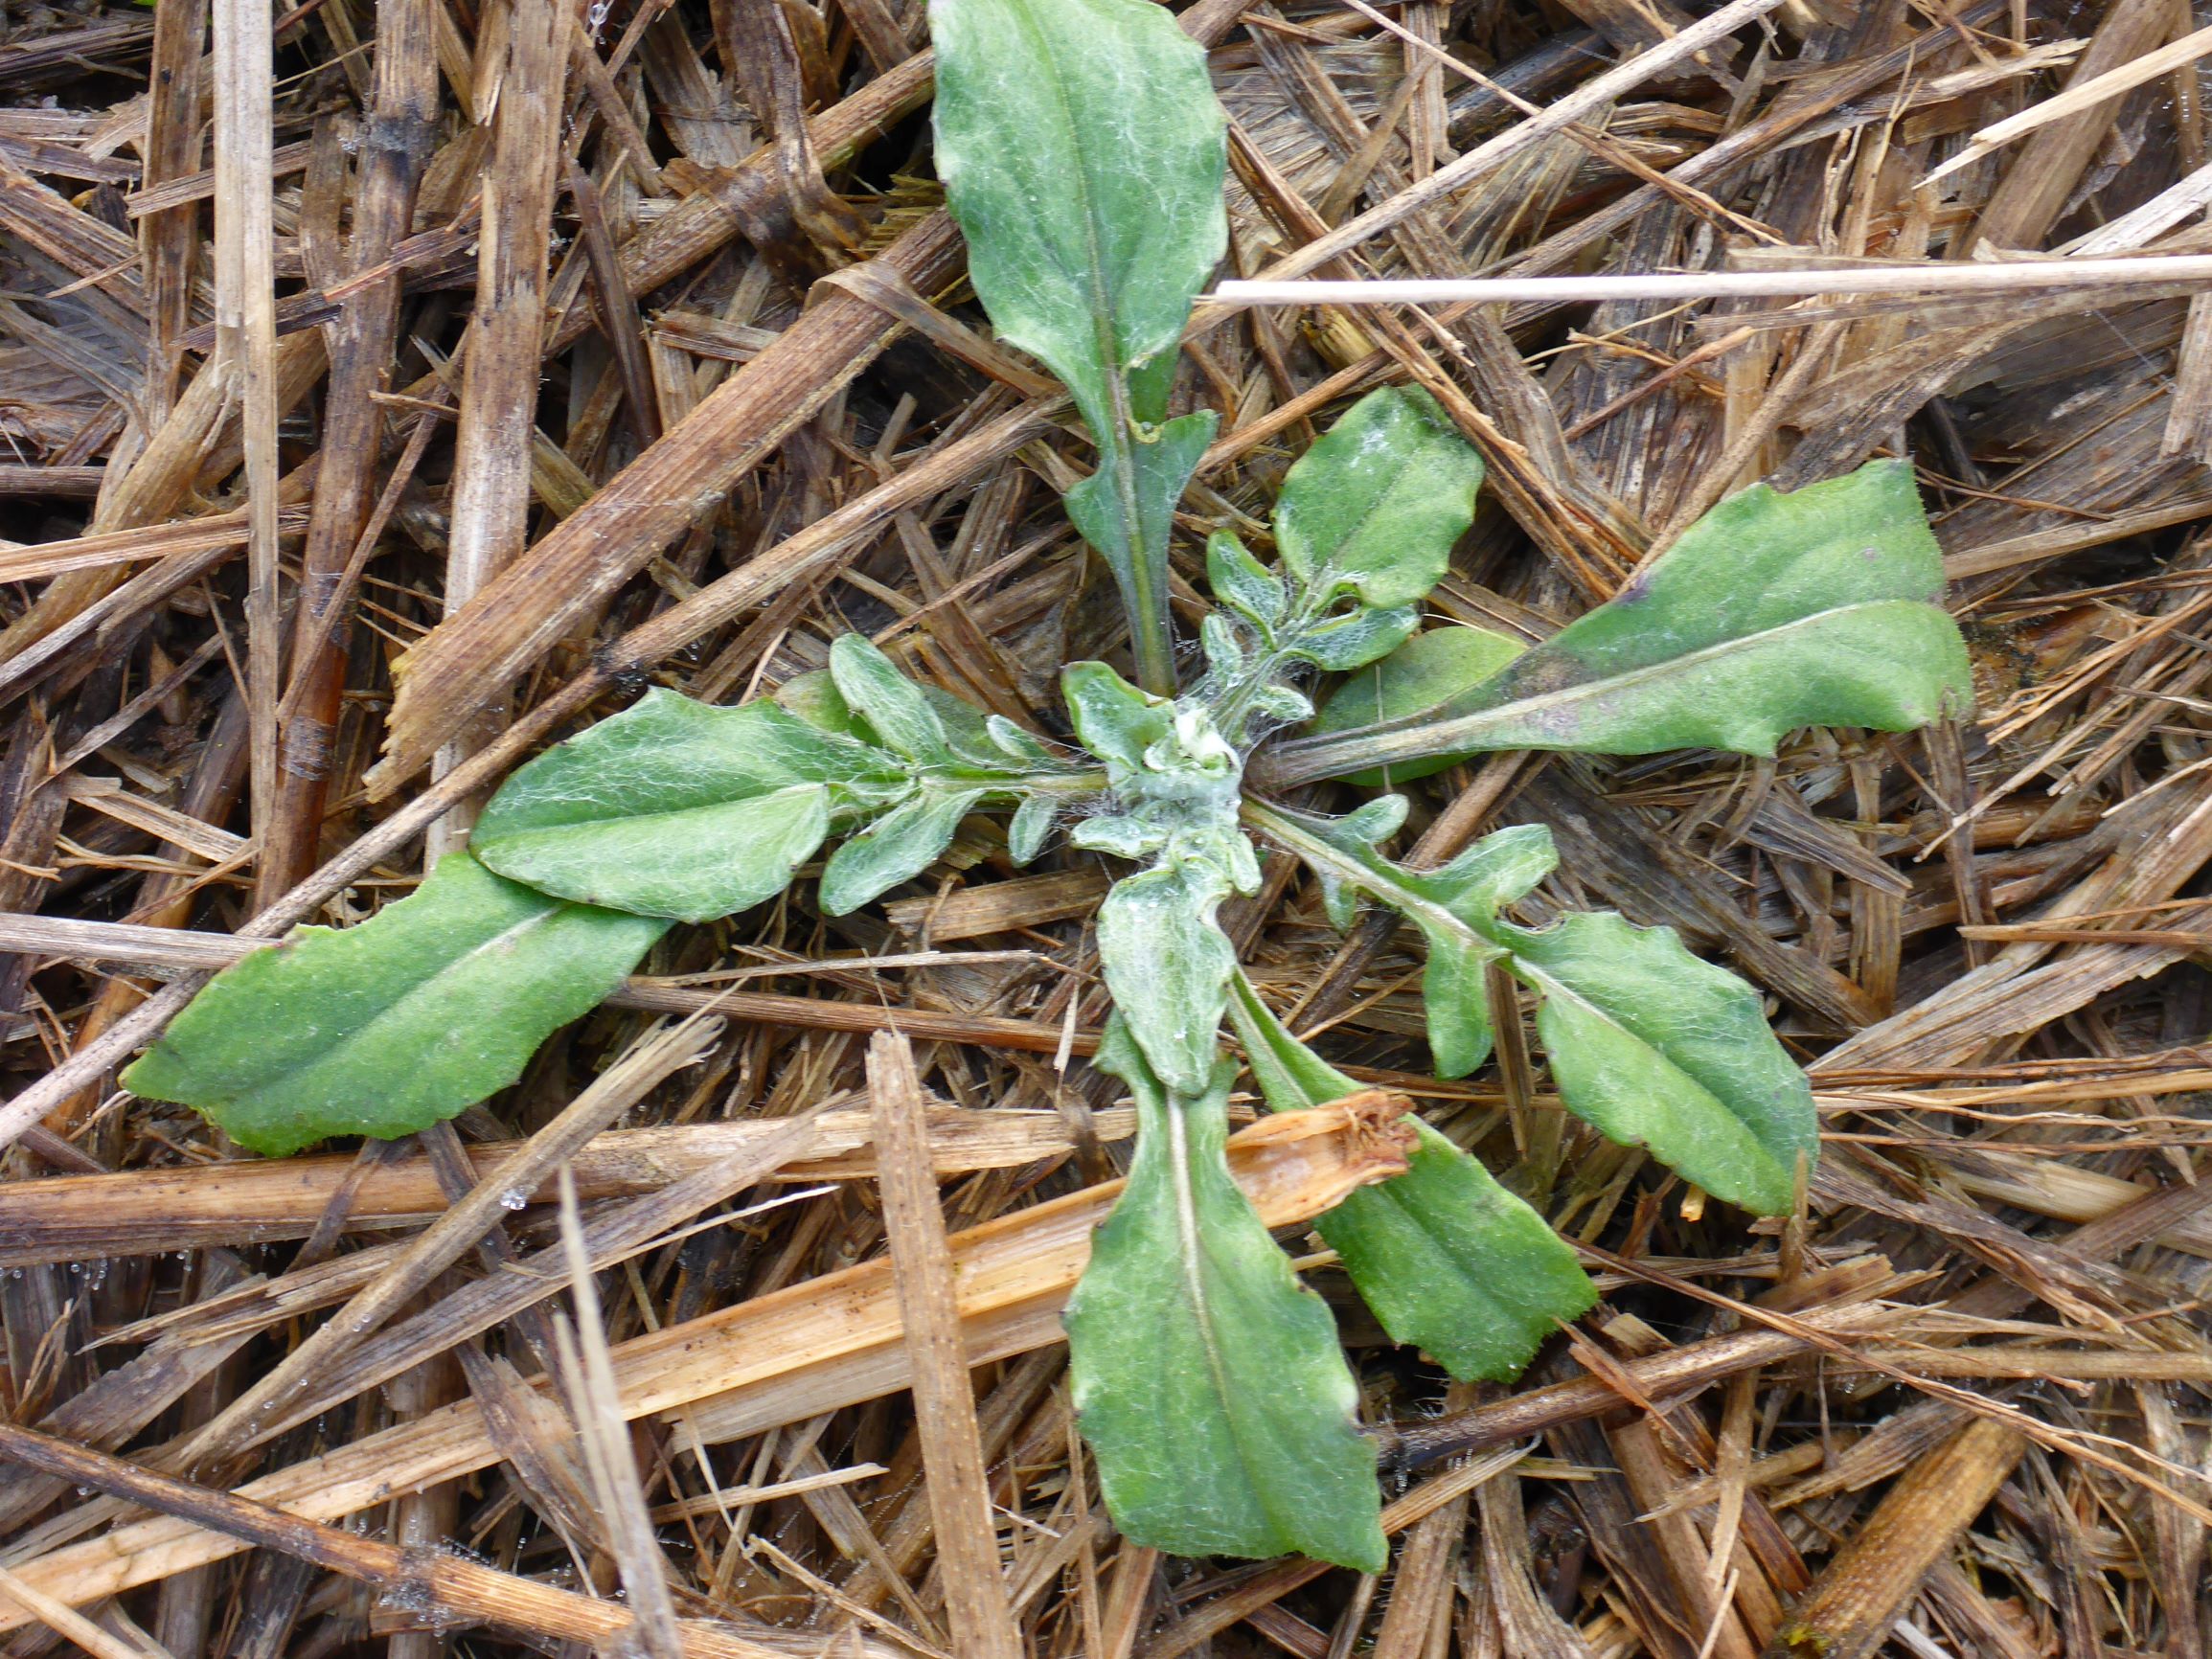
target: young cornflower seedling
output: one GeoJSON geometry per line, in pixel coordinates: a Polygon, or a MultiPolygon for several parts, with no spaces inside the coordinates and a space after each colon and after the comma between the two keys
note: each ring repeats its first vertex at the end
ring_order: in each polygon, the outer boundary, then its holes
{"type": "MultiPolygon", "coordinates": [[[[1067,1313],[1076,1402],[1113,1516],[1130,1537],[1178,1554],[1310,1555],[1373,1572],[1384,1564],[1375,1465],[1334,1325],[1228,1174],[1224,1016],[1269,1107],[1295,1111],[1356,1088],[1283,1027],[1243,974],[1218,907],[1261,886],[1255,837],[1304,861],[1339,926],[1365,901],[1398,911],[1425,939],[1426,1034],[1439,1075],[1464,1077],[1489,1058],[1494,968],[1535,993],[1537,1028],[1565,1108],[1721,1198],[1765,1214],[1786,1213],[1818,1148],[1812,1095],[1746,984],[1690,954],[1673,932],[1585,913],[1529,927],[1514,917],[1557,863],[1544,828],[1505,829],[1430,871],[1387,856],[1407,803],[1386,792],[1339,818],[1291,808],[1265,793],[1317,780],[1404,781],[1488,750],[1630,755],[1699,746],[1758,756],[1807,724],[1908,730],[1968,704],[1968,663],[1907,466],[1886,462],[1785,497],[1758,488],[1724,502],[1608,602],[1535,648],[1476,628],[1417,629],[1480,489],[1482,460],[1425,392],[1386,388],[1358,400],[1288,471],[1272,513],[1270,560],[1220,531],[1205,549],[1211,598],[1197,673],[1179,685],[1168,597],[1173,512],[1216,427],[1212,412],[1167,413],[1189,307],[1225,250],[1223,124],[1199,50],[1146,0],[934,0],[937,158],[990,318],[1067,384],[1098,452],[1095,471],[1065,497],[1070,519],[1110,568],[1126,604],[1135,683],[1099,661],[1069,666],[1061,689],[1081,754],[907,678],[863,636],[838,638],[826,671],[733,709],[657,691],[518,770],[417,894],[343,933],[314,928],[219,975],[125,1078],[139,1094],[194,1104],[248,1148],[279,1155],[336,1133],[399,1136],[450,1116],[513,1080],[542,1038],[607,994],[671,923],[706,921],[775,898],[829,840],[819,907],[845,914],[929,869],[971,812],[1009,809],[1013,858],[1034,859],[1063,819],[1070,844],[1129,865],[1099,909],[1097,947],[1114,1007],[1096,1061],[1129,1085],[1141,1128],[1127,1185],[1067,1313]],[[1317,713],[1307,694],[1321,674],[1352,674],[1317,713]]],[[[1440,1133],[1417,1123],[1407,1172],[1356,1193],[1317,1224],[1387,1331],[1463,1378],[1506,1378],[1593,1295],[1571,1252],[1537,1213],[1440,1133]]]]}

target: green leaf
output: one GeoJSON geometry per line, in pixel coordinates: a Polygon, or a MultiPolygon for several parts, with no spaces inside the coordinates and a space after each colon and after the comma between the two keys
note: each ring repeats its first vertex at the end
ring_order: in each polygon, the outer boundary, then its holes
{"type": "Polygon", "coordinates": [[[1428,922],[1421,927],[1427,954],[1423,976],[1423,1003],[1433,1069],[1439,1078],[1453,1079],[1470,1075],[1489,1058],[1495,1039],[1488,1004],[1486,968],[1504,953],[1489,944],[1471,942],[1464,931],[1428,922]]]}
{"type": "Polygon", "coordinates": [[[1126,420],[1159,421],[1190,304],[1226,250],[1224,120],[1210,84],[1204,55],[1164,9],[1136,0],[933,0],[928,11],[936,57],[935,149],[937,169],[969,244],[969,275],[999,335],[1042,360],[1068,387],[1101,444],[1126,420]],[[1118,385],[1130,380],[1127,410],[1118,385]]]}
{"type": "Polygon", "coordinates": [[[1263,1557],[1295,1553],[1374,1573],[1386,1562],[1373,1449],[1354,1427],[1357,1394],[1327,1306],[1304,1288],[1226,1169],[1226,1101],[1234,1068],[1221,1063],[1197,1097],[1173,1096],[1153,1078],[1118,1016],[1109,1020],[1096,1064],[1127,1080],[1139,1109],[1139,1143],[1123,1196],[1095,1237],[1090,1262],[1066,1310],[1074,1398],[1115,1524],[1134,1542],[1180,1555],[1263,1557]]]}
{"type": "MultiPolygon", "coordinates": [[[[1184,415],[1120,443],[1101,438],[1098,468],[1065,494],[1063,504],[1078,533],[1106,558],[1123,595],[1141,669],[1152,641],[1169,639],[1169,549],[1174,508],[1213,437],[1219,418],[1210,410],[1184,415]]],[[[1154,676],[1139,671],[1149,684],[1154,676]]]]}
{"type": "Polygon", "coordinates": [[[873,724],[848,702],[829,669],[796,675],[774,693],[775,703],[808,724],[836,736],[852,738],[877,751],[876,763],[902,779],[928,775],[942,782],[967,781],[1007,795],[1048,785],[1069,795],[1104,786],[1096,772],[1069,761],[1008,717],[985,712],[937,686],[906,679],[865,640],[859,648],[847,648],[848,672],[873,680],[893,710],[893,720],[906,723],[910,739],[925,748],[942,736],[944,746],[924,761],[904,761],[887,753],[889,745],[873,724]]]}
{"type": "Polygon", "coordinates": [[[880,746],[876,735],[846,702],[829,670],[821,669],[795,675],[772,693],[773,702],[797,718],[817,729],[875,746],[880,746]]]}
{"type": "Polygon", "coordinates": [[[962,820],[989,792],[982,789],[941,789],[924,787],[838,848],[826,865],[818,892],[822,908],[828,915],[842,916],[924,871],[946,851],[962,820]]]}
{"type": "Polygon", "coordinates": [[[1207,542],[1208,578],[1216,602],[1236,611],[1262,629],[1269,629],[1286,616],[1289,598],[1283,581],[1257,559],[1232,531],[1216,530],[1207,542]]]}
{"type": "Polygon", "coordinates": [[[780,894],[827,835],[833,814],[878,806],[908,787],[906,774],[891,757],[861,742],[817,728],[768,703],[715,708],[656,688],[634,705],[529,762],[499,788],[471,834],[471,850],[488,868],[557,897],[643,914],[698,922],[741,911],[780,894]]]}
{"type": "Polygon", "coordinates": [[[1016,867],[1027,866],[1040,854],[1056,820],[1060,803],[1055,797],[1039,794],[1026,796],[1016,810],[1008,828],[1009,854],[1016,867]]]}
{"type": "Polygon", "coordinates": [[[1165,835],[1156,828],[1125,813],[1086,818],[1077,824],[1071,833],[1071,843],[1080,850],[1100,852],[1130,862],[1140,861],[1159,851],[1165,844],[1165,835]]]}
{"type": "Polygon", "coordinates": [[[1236,963],[1235,949],[1215,920],[1218,905],[1232,891],[1229,875],[1213,858],[1171,855],[1159,865],[1115,882],[1097,915],[1097,943],[1103,972],[1121,1017],[1151,1066],[1172,1090],[1193,1095],[1204,1093],[1218,1059],[1218,1034],[1236,963]]]}
{"type": "Polygon", "coordinates": [[[905,677],[882,651],[862,634],[847,633],[833,640],[830,652],[830,672],[845,704],[867,724],[884,745],[908,761],[926,765],[949,765],[953,759],[944,719],[923,689],[905,677]]]}
{"type": "Polygon", "coordinates": [[[1670,928],[1640,929],[1610,913],[1569,916],[1548,929],[1530,931],[1503,920],[1497,912],[1531,890],[1556,861],[1548,830],[1532,825],[1496,832],[1436,873],[1411,872],[1383,858],[1360,839],[1358,818],[1326,822],[1248,802],[1245,820],[1338,883],[1362,889],[1412,920],[1429,940],[1432,953],[1425,987],[1432,1048],[1453,1039],[1439,1035],[1439,1003],[1454,996],[1479,1004],[1480,979],[1464,965],[1472,960],[1497,961],[1540,994],[1538,1028],[1566,1106],[1618,1142],[1647,1145],[1658,1157],[1716,1196],[1766,1214],[1786,1214],[1792,1206],[1800,1158],[1809,1170],[1818,1154],[1817,1124],[1810,1084],[1767,1024],[1759,995],[1745,982],[1690,953],[1670,928]],[[1449,942],[1455,957],[1444,979],[1435,977],[1438,942],[1449,942]]]}
{"type": "Polygon", "coordinates": [[[1016,723],[1003,716],[992,714],[984,716],[984,733],[995,752],[994,761],[1015,760],[1028,766],[1054,766],[1060,763],[1058,758],[1038,739],[1016,723]]]}
{"type": "Polygon", "coordinates": [[[1364,607],[1300,631],[1285,654],[1301,658],[1324,671],[1344,671],[1361,667],[1388,654],[1405,642],[1420,621],[1418,607],[1410,604],[1383,609],[1364,607]]]}
{"type": "Polygon", "coordinates": [[[1084,660],[1062,669],[1061,687],[1071,721],[1083,746],[1106,763],[1117,788],[1126,786],[1128,778],[1145,769],[1147,753],[1172,732],[1174,713],[1172,703],[1139,690],[1104,663],[1084,660]]]}
{"type": "Polygon", "coordinates": [[[937,168],[969,245],[969,273],[1001,336],[1038,356],[1068,387],[1101,451],[1098,471],[1066,498],[1071,519],[1115,571],[1129,616],[1139,679],[1157,693],[1174,690],[1168,595],[1168,530],[1173,508],[1215,428],[1210,412],[1163,423],[1189,306],[1226,250],[1224,117],[1213,95],[1203,53],[1165,10],[1137,0],[931,0],[937,168]]]}
{"type": "Polygon", "coordinates": [[[1277,786],[1351,769],[1519,747],[1633,755],[1699,745],[1765,756],[1787,732],[1811,724],[1909,730],[1971,706],[1970,664],[1957,626],[1935,602],[1943,591],[1942,562],[1905,463],[1876,462],[1848,476],[1783,495],[1760,485],[1720,504],[1623,592],[1479,685],[1389,720],[1285,743],[1268,759],[1267,781],[1277,786]]]}
{"type": "MultiPolygon", "coordinates": [[[[1353,1193],[1315,1224],[1393,1341],[1422,1349],[1460,1379],[1507,1379],[1517,1374],[1559,1323],[1577,1317],[1594,1304],[1597,1294],[1570,1249],[1535,1210],[1497,1183],[1481,1164],[1419,1119],[1408,1118],[1418,1136],[1407,1172],[1353,1193]]],[[[1259,1087],[1272,1111],[1303,1109],[1356,1092],[1359,1085],[1333,1069],[1285,1029],[1240,972],[1233,986],[1230,1009],[1259,1087]]]]}
{"type": "Polygon", "coordinates": [[[1758,993],[1737,977],[1691,954],[1671,928],[1641,929],[1611,914],[1577,914],[1540,932],[1504,926],[1511,971],[1540,993],[1537,1028],[1567,1107],[1618,1143],[1646,1146],[1663,1162],[1718,1197],[1768,1216],[1786,1214],[1793,1207],[1800,1158],[1809,1173],[1818,1154],[1817,1119],[1810,1083],[1768,1028],[1758,993]]]}
{"type": "Polygon", "coordinates": [[[1484,468],[1480,457],[1428,394],[1416,388],[1385,388],[1365,396],[1303,455],[1286,476],[1273,519],[1278,554],[1296,585],[1322,602],[1345,593],[1356,594],[1364,605],[1380,609],[1414,604],[1425,598],[1448,571],[1450,547],[1471,523],[1484,468]]]}
{"type": "Polygon", "coordinates": [[[1557,856],[1549,830],[1539,826],[1515,827],[1483,838],[1440,869],[1421,873],[1390,862],[1370,844],[1383,819],[1371,806],[1348,818],[1331,821],[1266,808],[1267,830],[1314,862],[1326,880],[1363,888],[1399,910],[1422,931],[1428,949],[1423,995],[1432,1059],[1440,1077],[1463,1077],[1487,1059],[1493,1042],[1483,970],[1507,953],[1497,934],[1499,910],[1525,896],[1556,866],[1557,856]],[[1315,858],[1315,841],[1337,856],[1315,858]]]}
{"type": "Polygon", "coordinates": [[[669,922],[560,901],[490,873],[464,851],[445,857],[415,894],[348,930],[305,927],[275,947],[246,957],[212,981],[121,1079],[133,1094],[194,1105],[240,1144],[268,1156],[284,1155],[335,1134],[397,1138],[447,1119],[514,1080],[544,1037],[590,1010],[617,987],[669,922]]]}
{"type": "MultiPolygon", "coordinates": [[[[1454,625],[1435,628],[1412,637],[1363,671],[1351,675],[1323,705],[1311,729],[1317,736],[1380,724],[1439,706],[1489,680],[1528,648],[1513,636],[1479,627],[1454,625]]],[[[1431,775],[1470,757],[1454,754],[1345,774],[1350,782],[1377,788],[1431,775]]]]}

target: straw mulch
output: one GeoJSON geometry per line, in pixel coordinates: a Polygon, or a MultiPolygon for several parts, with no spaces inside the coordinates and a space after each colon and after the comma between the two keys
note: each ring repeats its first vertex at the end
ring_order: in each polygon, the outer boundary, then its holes
{"type": "MultiPolygon", "coordinates": [[[[1794,487],[1887,453],[1916,462],[1982,677],[1976,716],[1909,738],[1808,732],[1770,764],[1692,753],[1624,763],[1506,757],[1417,784],[1416,822],[1551,823],[1566,856],[1555,896],[1670,925],[1758,984],[1820,1090],[1828,1148],[1796,1219],[1754,1225],[1564,1119],[1519,1043],[1465,1086],[1427,1078],[1410,938],[1366,922],[1343,939],[1289,864],[1231,920],[1265,992],[1354,1075],[1404,1091],[1585,1245],[1606,1299],[1510,1389],[1460,1389],[1380,1333],[1322,1259],[1383,1456],[1397,1559],[1380,1582],[1306,1563],[1163,1560],[1113,1533],[1071,1426],[1056,1315],[1085,1199],[1127,1151],[1128,1113],[1081,1061],[1104,1013],[1087,922],[1103,872],[1063,848],[1022,874],[981,820],[922,883],[853,919],[820,917],[810,887],[724,924],[675,930],[619,998],[548,1045],[518,1086],[417,1141],[259,1165],[186,1112],[117,1095],[104,1040],[169,980],[228,962],[238,928],[357,920],[409,886],[513,761],[652,683],[731,701],[819,666],[835,632],[861,627],[949,690],[1052,730],[1059,666],[1114,646],[1117,608],[1055,500],[1088,459],[1051,383],[989,341],[930,174],[920,0],[737,0],[580,9],[535,0],[313,0],[276,18],[276,74],[209,105],[223,51],[271,20],[243,0],[208,0],[0,11],[0,995],[11,1094],[83,1054],[0,1184],[0,1621],[16,1654],[447,1652],[945,1654],[955,1617],[1012,1618],[1036,1654],[1753,1659],[1761,1653],[2201,1658],[2204,1650],[2212,1187],[2203,1160],[2212,840],[2212,296],[2171,290],[1236,316],[1188,347],[1183,396],[1223,415],[1185,525],[1249,524],[1288,461],[1357,389],[1410,374],[1458,389],[1494,479],[1436,611],[1540,638],[1606,594],[1643,549],[1754,478],[1794,487]],[[885,1224],[936,1209],[990,1297],[967,1307],[974,1418],[913,1408],[969,1380],[900,1322],[945,1320],[946,1256],[885,1248],[885,1224]],[[386,1311],[376,1333],[333,1338],[300,1408],[237,1422],[225,1404],[362,1291],[386,1311]],[[611,1129],[568,1159],[579,1202],[565,1230],[544,1125],[590,1088],[611,1129]],[[424,1270],[423,1228],[458,1199],[459,1238],[424,1270]],[[718,1025],[665,1025],[724,990],[718,1025]]],[[[1798,0],[1364,240],[1336,274],[1694,270],[2207,248],[2205,130],[2194,57],[1921,187],[1976,131],[2189,33],[2174,0],[1798,0]]],[[[1383,12],[1468,74],[1335,0],[1205,0],[1189,11],[1231,117],[1235,275],[1380,204],[1690,19],[1671,3],[1402,0],[1383,12]]]]}

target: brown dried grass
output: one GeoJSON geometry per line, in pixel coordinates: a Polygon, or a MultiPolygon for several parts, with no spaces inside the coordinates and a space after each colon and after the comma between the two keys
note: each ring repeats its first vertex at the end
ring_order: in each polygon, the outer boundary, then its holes
{"type": "MultiPolygon", "coordinates": [[[[2212,248],[2200,81],[2186,7],[1786,2],[1723,47],[1596,83],[1695,19],[1671,5],[1201,0],[1186,11],[1233,119],[1233,276],[1708,273],[1697,302],[1200,312],[1184,394],[1223,415],[1186,527],[1243,522],[1312,431],[1362,387],[1409,376],[1436,390],[1490,458],[1493,488],[1435,609],[1539,638],[1588,606],[1720,494],[1763,476],[1789,488],[1889,453],[1917,462],[1982,678],[1977,717],[1912,738],[1809,732],[1771,763],[1688,755],[1604,763],[1509,756],[1415,786],[1421,856],[1525,819],[1553,823],[1568,858],[1555,896],[1669,924],[1760,985],[1818,1086],[1829,1148],[1797,1217],[1751,1225],[1566,1120],[1520,1046],[1465,1085],[1424,1078],[1412,943],[1372,918],[1339,940],[1290,866],[1230,919],[1257,981],[1344,1069],[1402,1096],[1538,1201],[1587,1253],[1606,1300],[1512,1389],[1462,1390],[1382,1340],[1322,1258],[1391,1478],[1392,1575],[1160,1558],[1113,1534],[1068,1417],[1056,1312],[1129,1129],[1087,1054],[1103,1011],[1085,920],[1099,873],[1069,851],[1020,875],[981,823],[912,891],[859,918],[823,919],[807,890],[723,925],[677,930],[608,1007],[552,1043],[520,1085],[417,1144],[269,1167],[242,1160],[192,1115],[112,1094],[113,1068],[243,936],[357,917],[405,887],[513,761],[652,681],[728,700],[819,666],[834,633],[861,626],[949,690],[1047,729],[1060,663],[1113,647],[1111,604],[1053,499],[1083,461],[1056,388],[987,337],[926,167],[928,60],[918,0],[733,0],[583,13],[529,0],[323,0],[275,19],[274,77],[246,74],[256,11],[168,0],[156,11],[34,9],[0,23],[0,958],[10,1102],[0,1189],[0,1563],[9,1650],[404,1656],[633,1643],[646,1652],[1387,1656],[2166,1655],[2204,1652],[2212,1187],[2203,1151],[2212,999],[2212,297],[2175,289],[1778,300],[1727,292],[1732,271],[2212,248]]],[[[1288,1233],[1390,1147],[1378,1096],[1355,1111],[1241,1137],[1238,1168],[1288,1233]]]]}

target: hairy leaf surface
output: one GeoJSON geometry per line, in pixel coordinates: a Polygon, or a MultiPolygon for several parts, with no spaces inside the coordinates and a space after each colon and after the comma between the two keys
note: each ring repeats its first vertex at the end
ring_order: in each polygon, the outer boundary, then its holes
{"type": "Polygon", "coordinates": [[[864,635],[847,632],[832,642],[829,673],[846,707],[862,719],[884,746],[916,764],[944,766],[952,763],[953,754],[945,720],[922,688],[901,674],[888,657],[864,635]]]}
{"type": "Polygon", "coordinates": [[[1447,572],[1451,545],[1470,525],[1484,469],[1479,454],[1455,428],[1432,397],[1417,388],[1383,388],[1361,398],[1289,468],[1272,516],[1278,552],[1295,585],[1322,601],[1349,592],[1375,610],[1413,604],[1424,599],[1447,572]]]}
{"type": "Polygon", "coordinates": [[[1152,1068],[1173,1090],[1193,1095],[1205,1091],[1218,1059],[1218,1034],[1236,963],[1235,949],[1214,920],[1220,903],[1232,891],[1228,874],[1208,857],[1176,857],[1116,882],[1102,904],[1097,919],[1098,949],[1105,977],[1127,1027],[1152,1068]]]}
{"type": "Polygon", "coordinates": [[[1182,416],[1121,443],[1101,440],[1098,468],[1065,494],[1064,506],[1078,533],[1105,557],[1120,587],[1133,622],[1157,616],[1164,622],[1168,601],[1167,557],[1174,509],[1214,435],[1219,418],[1209,409],[1182,416]]]}
{"type": "Polygon", "coordinates": [[[1175,351],[1194,297],[1226,250],[1224,121],[1210,85],[1203,53],[1165,10],[1137,0],[932,0],[929,18],[937,57],[935,122],[937,168],[969,244],[969,274],[999,334],[1041,359],[1070,389],[1095,436],[1129,420],[1162,420],[1175,351]],[[1115,382],[1133,375],[1129,408],[1121,408],[1115,382]]]}
{"type": "Polygon", "coordinates": [[[282,943],[245,958],[215,978],[121,1079],[134,1094],[194,1105],[242,1145],[266,1155],[283,1155],[336,1134],[397,1138],[447,1119],[514,1080],[543,1038],[604,1000],[670,924],[664,920],[564,902],[492,874],[464,851],[445,856],[415,894],[348,930],[305,927],[282,943]]]}
{"type": "Polygon", "coordinates": [[[986,790],[923,788],[838,848],[826,865],[820,886],[820,902],[825,913],[834,916],[847,914],[897,885],[919,875],[946,851],[963,818],[985,798],[986,790]]]}
{"type": "MultiPolygon", "coordinates": [[[[1503,1379],[1515,1375],[1560,1322],[1577,1317],[1595,1303],[1595,1291],[1571,1251],[1538,1212],[1497,1183],[1483,1165],[1416,1117],[1408,1117],[1418,1135],[1407,1172],[1353,1193],[1314,1223],[1391,1338],[1425,1351],[1460,1379],[1503,1379]]],[[[1229,1008],[1259,1086],[1271,1111],[1303,1109],[1357,1092],[1359,1085],[1333,1069],[1286,1030],[1240,972],[1229,1008]]]]}
{"type": "Polygon", "coordinates": [[[635,705],[529,762],[499,788],[471,834],[471,849],[488,868],[557,897],[648,915],[698,922],[746,909],[784,891],[795,867],[814,854],[838,811],[886,803],[906,786],[906,775],[891,757],[862,742],[812,726],[771,703],[711,707],[656,687],[635,705]]]}
{"type": "Polygon", "coordinates": [[[1848,476],[1784,495],[1759,485],[1720,504],[1623,592],[1477,686],[1392,719],[1285,743],[1267,760],[1267,781],[1276,784],[1450,755],[1518,748],[1629,754],[1704,746],[1767,756],[1785,733],[1814,723],[1907,731],[1971,705],[1970,667],[1958,627],[1936,602],[1943,590],[1942,561],[1905,464],[1878,461],[1848,476]]]}
{"type": "Polygon", "coordinates": [[[1357,1395],[1328,1307],[1299,1284],[1288,1261],[1228,1173],[1226,1099],[1234,1069],[1222,1062],[1197,1098],[1174,1097],[1152,1075],[1118,1016],[1109,1021],[1097,1063],[1129,1082],[1141,1120],[1137,1150],[1123,1195],[1095,1238],[1091,1261],[1066,1310],[1074,1398],[1115,1523],[1133,1541],[1176,1554],[1266,1557],[1293,1552],[1374,1573],[1386,1561],[1373,1448],[1354,1428],[1357,1395]]]}
{"type": "Polygon", "coordinates": [[[1403,807],[1386,817],[1373,804],[1346,819],[1327,820],[1263,808],[1263,827],[1321,868],[1325,880],[1341,889],[1360,888],[1396,908],[1420,929],[1427,948],[1423,998],[1432,1057],[1440,1077],[1465,1076],[1488,1058],[1493,1039],[1486,999],[1484,968],[1507,953],[1497,934],[1499,910],[1527,895],[1558,863],[1550,832],[1541,827],[1516,827],[1485,837],[1436,871],[1414,871],[1387,860],[1370,844],[1379,830],[1392,830],[1403,807]]]}
{"type": "Polygon", "coordinates": [[[1077,529],[1110,563],[1121,588],[1141,682],[1159,694],[1175,690],[1168,597],[1168,539],[1174,507],[1215,428],[1209,411],[1167,421],[1168,396],[1191,303],[1226,249],[1224,118],[1213,96],[1203,53],[1165,10],[1139,0],[931,0],[930,16],[936,55],[936,165],[969,245],[969,273],[999,334],[1041,358],[1069,388],[1100,450],[1098,470],[1066,497],[1077,529]]]}

